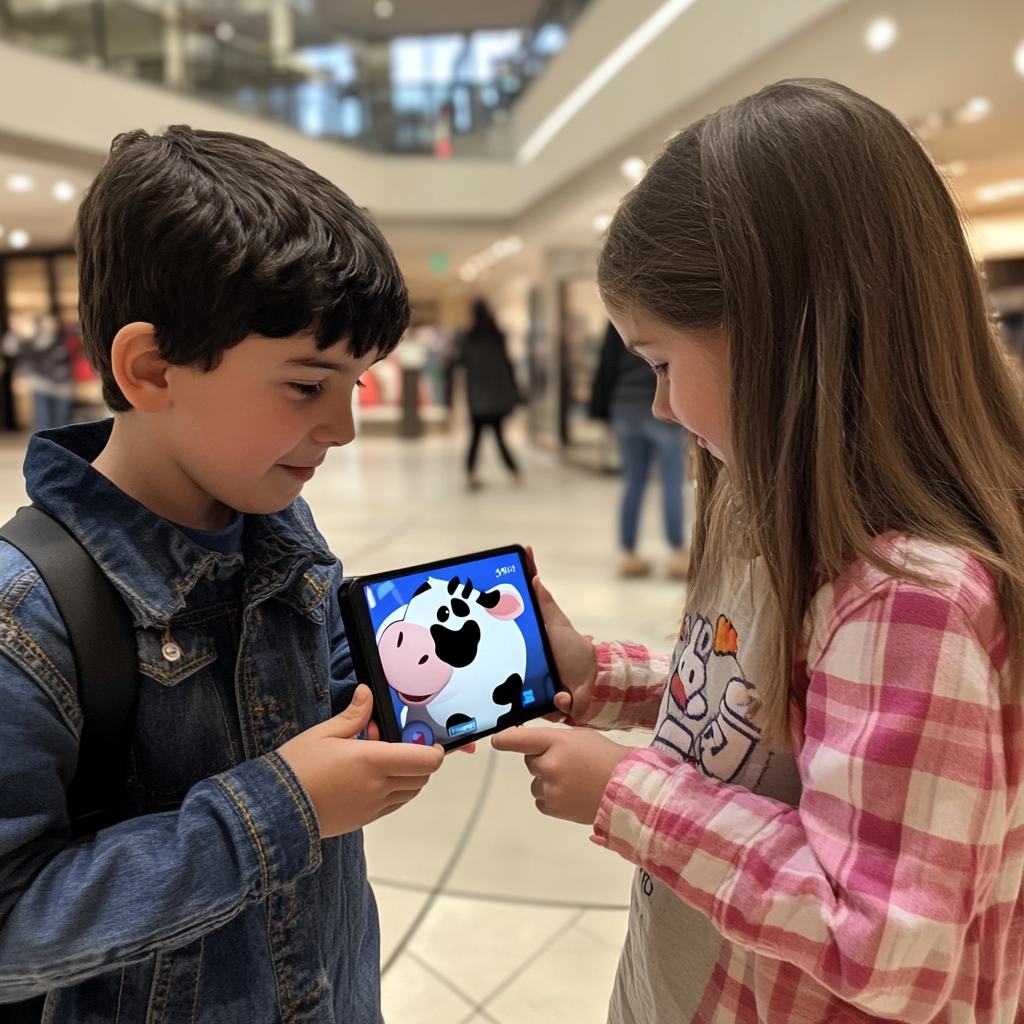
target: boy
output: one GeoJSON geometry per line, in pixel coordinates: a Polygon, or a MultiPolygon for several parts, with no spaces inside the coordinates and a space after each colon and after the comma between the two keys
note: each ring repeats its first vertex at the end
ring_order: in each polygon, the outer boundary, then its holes
{"type": "Polygon", "coordinates": [[[141,684],[127,783],[127,821],[72,841],[64,790],[75,771],[81,722],[72,651],[52,599],[31,564],[13,547],[0,543],[0,1001],[16,1002],[46,991],[49,1021],[270,1023],[275,1022],[380,1022],[377,913],[366,878],[359,827],[411,799],[441,763],[442,749],[359,741],[373,703],[365,686],[355,690],[336,595],[342,569],[321,538],[299,493],[331,447],[353,440],[352,389],[368,366],[397,345],[408,319],[407,293],[392,252],[369,218],[338,189],[294,160],[254,140],[178,126],[155,138],[138,131],[119,136],[81,208],[78,222],[83,335],[115,419],[34,435],[24,464],[30,498],[75,533],[122,595],[135,625],[141,684]]]}

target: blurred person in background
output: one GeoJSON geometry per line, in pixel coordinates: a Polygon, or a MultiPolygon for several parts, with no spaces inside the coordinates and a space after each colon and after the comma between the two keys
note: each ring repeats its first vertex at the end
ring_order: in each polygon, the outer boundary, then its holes
{"type": "Polygon", "coordinates": [[[14,355],[17,368],[30,385],[34,400],[34,429],[38,431],[69,425],[72,418],[73,385],[70,354],[66,337],[56,317],[46,314],[36,319],[30,316],[12,318],[12,330],[5,338],[4,351],[14,355]]]}
{"type": "Polygon", "coordinates": [[[624,551],[619,573],[625,577],[645,576],[651,571],[651,564],[635,552],[643,499],[652,457],[657,457],[661,475],[665,534],[672,551],[667,568],[669,579],[685,579],[689,568],[689,550],[684,545],[683,487],[686,479],[684,453],[689,441],[689,434],[679,424],[663,422],[655,417],[652,410],[658,379],[647,362],[629,351],[614,326],[609,322],[592,393],[590,415],[597,419],[609,420],[614,426],[622,457],[622,470],[625,484],[620,513],[620,542],[624,551]]]}
{"type": "Polygon", "coordinates": [[[521,479],[519,469],[504,441],[501,423],[514,409],[519,400],[514,371],[507,353],[505,337],[484,301],[479,299],[473,303],[473,321],[471,327],[456,340],[452,365],[464,365],[468,403],[472,422],[472,436],[467,457],[467,482],[470,490],[477,490],[481,485],[475,469],[481,435],[485,427],[493,428],[501,456],[517,484],[521,479]]]}

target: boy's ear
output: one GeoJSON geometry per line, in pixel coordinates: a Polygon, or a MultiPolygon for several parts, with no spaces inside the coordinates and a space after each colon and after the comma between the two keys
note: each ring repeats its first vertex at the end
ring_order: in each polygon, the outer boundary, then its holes
{"type": "Polygon", "coordinates": [[[118,386],[132,407],[145,412],[159,412],[168,405],[169,395],[166,373],[169,364],[160,357],[154,326],[144,322],[133,322],[122,327],[115,336],[111,349],[111,369],[118,386]]]}

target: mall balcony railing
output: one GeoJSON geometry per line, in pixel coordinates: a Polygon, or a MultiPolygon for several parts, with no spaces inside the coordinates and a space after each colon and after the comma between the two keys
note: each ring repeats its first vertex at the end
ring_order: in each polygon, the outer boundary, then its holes
{"type": "Polygon", "coordinates": [[[0,0],[0,39],[180,91],[294,127],[305,134],[380,152],[458,156],[507,156],[494,150],[496,134],[487,130],[508,121],[509,110],[564,42],[570,25],[588,0],[548,0],[536,25],[499,30],[486,29],[370,40],[341,35],[305,0],[258,0],[241,3],[210,0],[201,7],[191,0],[0,0]]]}

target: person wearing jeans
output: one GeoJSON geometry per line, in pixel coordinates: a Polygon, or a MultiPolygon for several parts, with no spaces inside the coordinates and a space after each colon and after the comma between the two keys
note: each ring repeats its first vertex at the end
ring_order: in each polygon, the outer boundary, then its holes
{"type": "Polygon", "coordinates": [[[595,381],[590,410],[591,417],[611,420],[620,446],[625,487],[620,510],[620,540],[623,551],[620,574],[627,577],[647,575],[651,570],[651,564],[636,553],[640,514],[652,457],[657,459],[661,478],[665,535],[672,550],[666,573],[672,579],[684,579],[689,569],[689,552],[684,541],[683,492],[688,434],[681,426],[659,421],[651,411],[657,383],[654,373],[646,362],[628,351],[614,327],[609,323],[595,381]]]}

